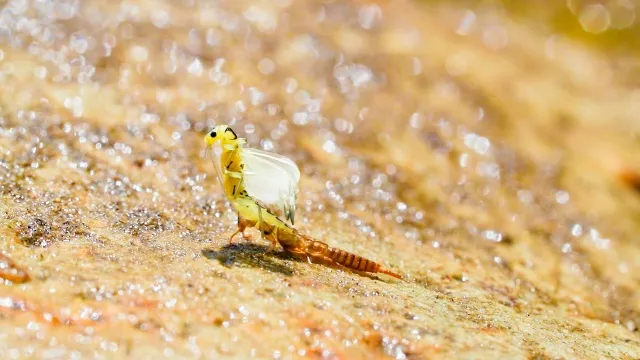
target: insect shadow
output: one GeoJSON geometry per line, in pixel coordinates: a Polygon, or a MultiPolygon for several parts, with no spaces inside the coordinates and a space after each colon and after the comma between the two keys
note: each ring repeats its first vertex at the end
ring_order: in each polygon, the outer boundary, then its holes
{"type": "Polygon", "coordinates": [[[240,243],[238,244],[229,244],[219,249],[202,249],[202,255],[210,260],[217,260],[222,265],[226,267],[239,266],[246,266],[256,268],[260,268],[271,272],[275,272],[283,274],[291,277],[294,273],[292,269],[273,260],[272,258],[276,258],[289,260],[292,259],[283,252],[273,253],[267,253],[268,247],[261,245],[250,243],[240,243]]]}

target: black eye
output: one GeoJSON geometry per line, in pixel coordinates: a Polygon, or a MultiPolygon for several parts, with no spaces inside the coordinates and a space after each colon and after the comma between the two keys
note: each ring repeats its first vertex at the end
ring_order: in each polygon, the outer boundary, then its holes
{"type": "Polygon", "coordinates": [[[211,131],[209,135],[213,138],[215,138],[217,134],[216,135],[216,131],[211,131]]]}

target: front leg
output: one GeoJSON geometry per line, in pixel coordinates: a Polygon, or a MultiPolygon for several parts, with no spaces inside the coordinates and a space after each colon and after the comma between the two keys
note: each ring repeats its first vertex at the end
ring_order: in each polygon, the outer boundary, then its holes
{"type": "Polygon", "coordinates": [[[229,239],[229,243],[231,244],[233,239],[238,233],[242,234],[243,239],[246,239],[247,237],[244,232],[245,231],[247,227],[251,227],[251,225],[249,221],[239,216],[238,217],[238,224],[237,222],[238,227],[236,231],[231,235],[229,239]]]}
{"type": "Polygon", "coordinates": [[[231,177],[237,179],[241,179],[243,178],[243,174],[240,172],[236,171],[232,171],[225,169],[224,168],[223,175],[231,177]]]}

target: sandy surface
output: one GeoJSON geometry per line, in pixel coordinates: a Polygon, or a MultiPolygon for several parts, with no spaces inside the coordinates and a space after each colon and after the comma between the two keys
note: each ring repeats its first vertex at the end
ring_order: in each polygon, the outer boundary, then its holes
{"type": "Polygon", "coordinates": [[[593,359],[640,359],[640,240],[640,164],[640,95],[637,63],[613,47],[598,47],[579,37],[564,36],[550,25],[554,13],[526,13],[532,9],[511,10],[399,1],[223,1],[216,5],[203,1],[96,1],[4,2],[0,20],[0,277],[0,358],[200,358],[593,359]],[[282,253],[264,254],[268,244],[253,233],[252,240],[228,246],[227,239],[235,228],[235,216],[220,189],[210,162],[204,158],[203,133],[216,123],[228,123],[253,146],[292,156],[302,169],[297,228],[332,245],[369,257],[404,275],[403,282],[383,276],[369,278],[295,260],[282,253]]]}

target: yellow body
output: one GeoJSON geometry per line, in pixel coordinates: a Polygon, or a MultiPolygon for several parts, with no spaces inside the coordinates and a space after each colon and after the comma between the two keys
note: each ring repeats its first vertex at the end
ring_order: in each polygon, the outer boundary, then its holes
{"type": "Polygon", "coordinates": [[[241,146],[247,141],[238,137],[229,126],[219,125],[205,136],[205,143],[209,146],[213,146],[216,141],[219,141],[222,149],[220,160],[221,164],[223,185],[225,193],[232,203],[239,193],[244,190],[242,183],[243,164],[240,154],[242,150],[241,146]]]}
{"type": "Polygon", "coordinates": [[[278,242],[287,244],[295,240],[295,230],[248,195],[242,180],[244,165],[242,159],[242,145],[246,143],[245,139],[239,138],[231,128],[225,125],[219,125],[205,136],[205,143],[209,146],[213,146],[218,140],[222,149],[220,157],[220,166],[222,173],[223,188],[227,197],[234,207],[238,214],[239,231],[231,236],[235,236],[238,232],[243,232],[246,227],[257,227],[261,232],[263,236],[272,241],[271,250],[275,247],[278,242]]]}
{"type": "Polygon", "coordinates": [[[212,146],[219,141],[222,151],[220,155],[220,175],[224,192],[238,214],[238,229],[230,238],[230,242],[237,233],[243,233],[247,227],[256,227],[261,233],[263,237],[271,241],[270,252],[279,244],[287,251],[295,256],[327,265],[345,268],[354,271],[378,273],[383,273],[397,278],[401,276],[385,269],[375,262],[339,249],[333,248],[324,243],[301,234],[249,195],[244,186],[243,177],[245,165],[242,158],[243,147],[247,140],[238,137],[236,133],[229,127],[225,125],[218,125],[205,136],[205,142],[208,146],[212,146]]]}

